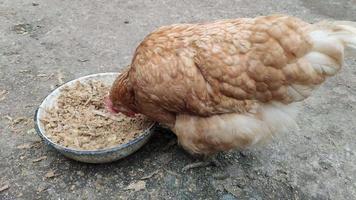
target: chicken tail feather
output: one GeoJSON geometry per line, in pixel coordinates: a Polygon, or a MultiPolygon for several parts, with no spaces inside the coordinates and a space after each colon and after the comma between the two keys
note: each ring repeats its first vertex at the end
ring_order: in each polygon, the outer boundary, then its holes
{"type": "Polygon", "coordinates": [[[305,56],[306,60],[310,63],[315,71],[323,76],[333,76],[340,70],[343,65],[345,56],[356,57],[356,22],[346,21],[323,21],[316,24],[315,23],[309,33],[312,45],[312,50],[305,56]]]}
{"type": "Polygon", "coordinates": [[[323,21],[316,24],[317,29],[324,29],[325,31],[332,40],[336,40],[340,41],[345,48],[345,55],[348,57],[356,57],[356,22],[350,21],[323,21]]]}
{"type": "MultiPolygon", "coordinates": [[[[312,47],[308,53],[298,61],[298,63],[295,67],[304,72],[300,74],[300,77],[308,77],[307,83],[299,82],[293,84],[288,89],[290,96],[296,101],[300,101],[310,96],[313,90],[317,89],[320,84],[323,83],[325,79],[338,73],[343,65],[345,56],[352,57],[356,57],[356,22],[346,21],[323,21],[313,25],[308,32],[312,47]]],[[[292,63],[291,68],[294,67],[292,63]]]]}

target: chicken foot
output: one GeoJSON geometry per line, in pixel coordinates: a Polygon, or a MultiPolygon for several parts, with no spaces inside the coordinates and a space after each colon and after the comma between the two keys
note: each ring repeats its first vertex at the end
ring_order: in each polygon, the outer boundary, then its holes
{"type": "Polygon", "coordinates": [[[207,156],[203,158],[203,161],[200,161],[192,163],[187,165],[182,168],[182,171],[185,172],[191,169],[195,168],[206,167],[212,165],[219,167],[223,166],[222,165],[219,160],[218,160],[216,155],[212,155],[214,156],[207,156]]]}

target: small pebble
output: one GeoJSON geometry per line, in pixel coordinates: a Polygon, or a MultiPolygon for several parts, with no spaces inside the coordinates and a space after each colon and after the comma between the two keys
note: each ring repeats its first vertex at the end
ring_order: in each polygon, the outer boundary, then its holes
{"type": "Polygon", "coordinates": [[[71,189],[72,191],[75,189],[75,185],[73,185],[70,187],[70,191],[71,189]]]}

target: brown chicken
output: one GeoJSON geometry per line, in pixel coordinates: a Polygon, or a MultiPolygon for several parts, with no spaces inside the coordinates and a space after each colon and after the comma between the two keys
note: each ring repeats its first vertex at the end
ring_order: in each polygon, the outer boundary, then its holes
{"type": "Polygon", "coordinates": [[[179,144],[193,154],[211,155],[217,152],[240,148],[245,148],[258,143],[295,124],[294,119],[296,109],[293,103],[301,101],[308,97],[326,78],[336,74],[343,64],[344,54],[356,49],[356,23],[343,21],[309,24],[297,18],[283,15],[274,15],[254,18],[244,18],[197,24],[179,24],[162,27],[148,35],[136,49],[131,65],[117,79],[113,85],[107,103],[110,110],[132,116],[136,113],[141,113],[171,128],[178,138],[179,144]]]}

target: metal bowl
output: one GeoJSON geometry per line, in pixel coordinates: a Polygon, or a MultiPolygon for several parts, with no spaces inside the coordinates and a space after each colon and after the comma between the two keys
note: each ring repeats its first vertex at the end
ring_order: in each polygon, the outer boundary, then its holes
{"type": "Polygon", "coordinates": [[[102,81],[106,84],[112,84],[115,79],[118,75],[118,73],[100,73],[82,77],[71,81],[64,84],[56,89],[46,97],[39,107],[36,111],[35,116],[35,129],[37,133],[43,140],[48,146],[52,147],[67,157],[81,162],[92,163],[103,163],[112,162],[118,160],[127,156],[133,153],[143,146],[149,139],[153,133],[156,124],[154,123],[147,128],[142,135],[132,140],[127,143],[118,145],[111,148],[96,150],[78,150],[66,147],[59,144],[55,143],[48,138],[45,131],[44,126],[41,120],[45,113],[45,109],[51,107],[56,104],[56,101],[63,87],[74,84],[77,80],[83,83],[93,80],[98,80],[102,81]]]}

